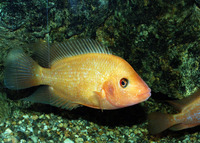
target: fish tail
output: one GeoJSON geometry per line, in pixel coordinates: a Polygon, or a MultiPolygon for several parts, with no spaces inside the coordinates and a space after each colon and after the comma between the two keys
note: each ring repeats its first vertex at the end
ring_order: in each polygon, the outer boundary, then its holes
{"type": "Polygon", "coordinates": [[[176,123],[172,114],[168,114],[156,112],[152,113],[148,116],[148,129],[150,134],[157,134],[167,129],[175,124],[176,124],[176,123]]]}
{"type": "Polygon", "coordinates": [[[40,84],[38,76],[39,69],[43,68],[41,67],[31,58],[27,55],[20,49],[13,49],[8,55],[5,66],[6,66],[4,74],[4,81],[5,85],[7,88],[16,90],[21,89],[28,88],[34,86],[36,86],[40,84]]]}

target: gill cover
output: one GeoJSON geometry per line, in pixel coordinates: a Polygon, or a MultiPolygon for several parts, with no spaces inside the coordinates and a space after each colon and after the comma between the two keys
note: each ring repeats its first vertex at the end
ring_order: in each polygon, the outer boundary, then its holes
{"type": "Polygon", "coordinates": [[[113,77],[112,80],[109,80],[104,83],[103,88],[105,92],[106,97],[110,104],[112,104],[112,105],[117,107],[118,108],[120,107],[121,108],[125,106],[127,105],[123,105],[124,100],[126,100],[124,96],[123,98],[122,96],[126,93],[123,91],[120,91],[119,86],[119,85],[115,83],[117,82],[113,77]],[[123,94],[122,92],[123,92],[124,92],[123,94]],[[122,95],[121,97],[120,96],[121,95],[122,95]]]}

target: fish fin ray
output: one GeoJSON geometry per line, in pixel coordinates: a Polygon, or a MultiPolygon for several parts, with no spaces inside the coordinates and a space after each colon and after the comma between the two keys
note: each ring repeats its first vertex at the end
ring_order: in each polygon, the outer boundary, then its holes
{"type": "Polygon", "coordinates": [[[40,68],[41,68],[36,62],[22,51],[22,49],[13,49],[8,55],[6,60],[5,67],[6,67],[4,73],[4,84],[5,84],[7,88],[17,90],[27,88],[34,86],[36,86],[40,84],[37,79],[36,74],[37,70],[40,68]]]}
{"type": "Polygon", "coordinates": [[[48,86],[43,86],[41,87],[34,93],[30,96],[22,99],[22,100],[29,101],[37,103],[49,104],[53,106],[59,107],[63,109],[66,109],[71,110],[76,108],[80,106],[78,103],[76,103],[69,101],[65,100],[59,96],[55,94],[54,94],[53,90],[54,90],[52,87],[48,86]]]}
{"type": "Polygon", "coordinates": [[[100,108],[102,112],[103,110],[103,108],[102,105],[103,107],[102,102],[103,97],[104,98],[102,94],[102,92],[100,92],[94,91],[95,95],[97,95],[97,96],[99,103],[99,110],[100,108]]]}
{"type": "Polygon", "coordinates": [[[167,100],[166,102],[173,106],[177,111],[181,112],[184,107],[184,104],[182,104],[178,101],[180,100],[167,100]]]}
{"type": "Polygon", "coordinates": [[[148,116],[148,129],[150,134],[157,134],[176,124],[174,120],[173,119],[173,115],[169,114],[162,113],[156,112],[152,113],[151,112],[148,116]]]}
{"type": "Polygon", "coordinates": [[[34,54],[37,58],[39,60],[39,64],[46,67],[49,67],[54,63],[59,60],[63,58],[70,57],[83,54],[92,53],[98,53],[111,54],[111,52],[108,48],[103,46],[103,45],[96,41],[91,39],[75,39],[73,40],[68,40],[60,43],[56,43],[49,45],[49,43],[45,42],[39,42],[39,44],[36,44],[34,50],[34,54]]]}
{"type": "Polygon", "coordinates": [[[176,131],[185,129],[194,127],[200,125],[199,123],[197,124],[185,124],[181,123],[176,125],[175,125],[169,128],[169,130],[176,131]]]}
{"type": "Polygon", "coordinates": [[[191,103],[195,100],[196,100],[199,95],[200,97],[200,89],[197,90],[191,95],[187,97],[180,100],[176,100],[168,101],[170,100],[166,101],[179,111],[183,111],[186,106],[191,103]]]}
{"type": "Polygon", "coordinates": [[[30,45],[31,49],[33,49],[33,58],[34,56],[36,60],[39,64],[40,65],[44,67],[49,68],[50,66],[50,44],[47,42],[43,40],[39,40],[39,41],[33,44],[30,45]]]}

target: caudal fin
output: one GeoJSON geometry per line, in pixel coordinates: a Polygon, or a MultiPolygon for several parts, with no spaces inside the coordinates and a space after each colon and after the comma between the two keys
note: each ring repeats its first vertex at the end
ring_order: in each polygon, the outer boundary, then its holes
{"type": "Polygon", "coordinates": [[[12,89],[19,90],[17,89],[22,89],[34,86],[41,84],[38,82],[37,73],[40,67],[33,59],[28,56],[20,49],[14,49],[9,53],[7,58],[6,61],[6,65],[5,63],[6,68],[4,74],[4,82],[7,88],[12,89]]]}
{"type": "Polygon", "coordinates": [[[174,115],[167,114],[156,112],[152,113],[148,116],[148,129],[150,134],[157,134],[167,129],[175,124],[176,124],[174,119],[173,116],[174,115]]]}

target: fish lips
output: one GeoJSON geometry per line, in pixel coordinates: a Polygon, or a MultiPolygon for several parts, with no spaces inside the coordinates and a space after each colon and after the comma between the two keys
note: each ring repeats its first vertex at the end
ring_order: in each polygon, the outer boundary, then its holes
{"type": "Polygon", "coordinates": [[[149,88],[149,91],[141,94],[137,95],[137,99],[135,99],[135,100],[128,104],[128,106],[131,106],[145,101],[148,100],[151,95],[151,91],[149,88]]]}
{"type": "Polygon", "coordinates": [[[142,94],[138,94],[136,98],[135,96],[133,100],[130,100],[126,103],[122,105],[117,105],[118,108],[122,108],[127,107],[138,104],[147,100],[148,100],[151,95],[151,92],[149,91],[147,92],[142,94]]]}
{"type": "Polygon", "coordinates": [[[142,97],[141,102],[148,100],[151,95],[151,92],[146,92],[148,93],[141,94],[140,97],[142,97]]]}

